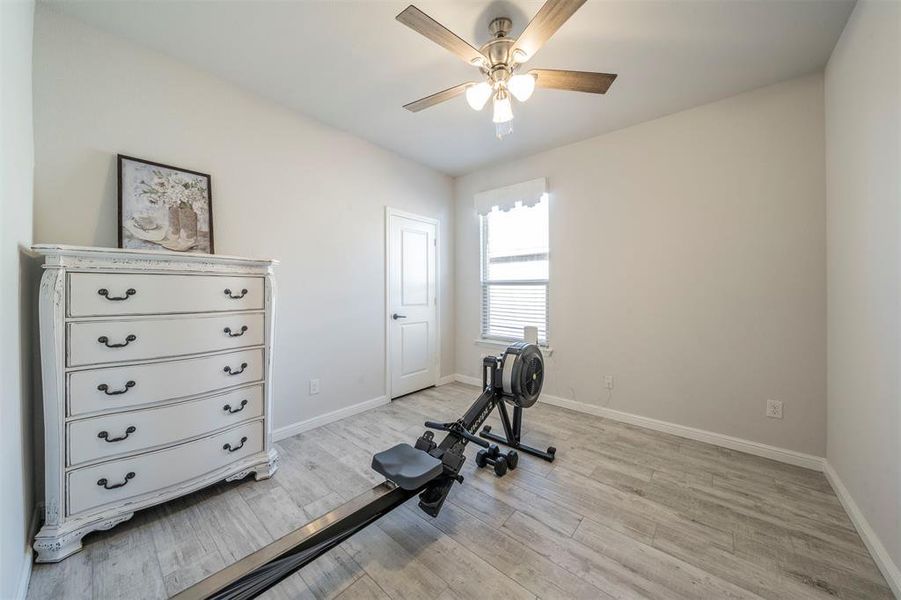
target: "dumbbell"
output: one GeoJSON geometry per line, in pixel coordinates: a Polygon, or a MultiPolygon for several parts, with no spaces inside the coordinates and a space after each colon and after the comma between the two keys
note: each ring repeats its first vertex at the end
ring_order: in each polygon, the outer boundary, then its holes
{"type": "Polygon", "coordinates": [[[479,450],[476,456],[476,464],[479,468],[483,468],[487,465],[492,465],[495,473],[498,477],[505,475],[509,469],[515,469],[518,464],[518,454],[515,450],[511,450],[502,455],[499,448],[496,444],[491,444],[488,449],[479,450]]]}

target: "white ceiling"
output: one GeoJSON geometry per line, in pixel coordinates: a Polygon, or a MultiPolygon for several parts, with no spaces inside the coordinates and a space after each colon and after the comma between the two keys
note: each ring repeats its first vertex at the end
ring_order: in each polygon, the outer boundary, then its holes
{"type": "MultiPolygon", "coordinates": [[[[821,69],[824,65],[853,7],[853,0],[589,0],[528,64],[532,67],[616,72],[619,76],[606,96],[538,89],[526,104],[515,104],[514,133],[500,141],[495,138],[489,110],[476,114],[461,97],[414,115],[401,108],[403,104],[476,77],[477,70],[393,19],[409,2],[385,0],[275,2],[271,1],[117,2],[49,2],[63,12],[211,72],[298,111],[454,176],[488,164],[527,155],[821,69]]],[[[417,6],[476,46],[488,39],[487,24],[494,15],[511,16],[516,36],[542,3],[528,0],[489,2],[416,0],[417,6]]]]}

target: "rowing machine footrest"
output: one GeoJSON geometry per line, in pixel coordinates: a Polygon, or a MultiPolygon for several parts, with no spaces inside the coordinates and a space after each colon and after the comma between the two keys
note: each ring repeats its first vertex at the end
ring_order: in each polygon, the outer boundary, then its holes
{"type": "Polygon", "coordinates": [[[443,469],[442,461],[421,450],[418,450],[406,443],[401,443],[387,450],[374,454],[372,461],[372,468],[377,472],[403,489],[410,490],[418,489],[442,473],[443,469]]]}

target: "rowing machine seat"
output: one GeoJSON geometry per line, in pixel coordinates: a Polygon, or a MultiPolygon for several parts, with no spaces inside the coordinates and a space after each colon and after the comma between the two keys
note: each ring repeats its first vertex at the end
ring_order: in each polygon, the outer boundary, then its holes
{"type": "Polygon", "coordinates": [[[402,443],[374,455],[372,461],[372,468],[377,472],[403,489],[410,490],[418,489],[442,473],[443,469],[442,461],[422,450],[417,449],[406,443],[402,443]]]}

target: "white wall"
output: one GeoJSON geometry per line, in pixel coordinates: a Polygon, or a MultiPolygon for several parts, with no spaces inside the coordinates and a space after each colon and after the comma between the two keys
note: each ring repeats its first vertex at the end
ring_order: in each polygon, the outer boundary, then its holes
{"type": "Polygon", "coordinates": [[[828,64],[825,79],[828,247],[828,430],[827,458],[897,565],[901,565],[901,408],[901,295],[898,290],[901,267],[901,69],[901,2],[859,0],[828,64]]]}
{"type": "Polygon", "coordinates": [[[32,122],[32,35],[34,2],[0,1],[0,599],[23,597],[30,560],[29,526],[33,511],[31,364],[31,320],[33,309],[29,259],[20,250],[31,245],[34,152],[32,122]]]}
{"type": "Polygon", "coordinates": [[[482,352],[497,350],[473,343],[479,334],[479,231],[472,197],[478,191],[547,175],[551,194],[551,239],[550,342],[553,349],[545,393],[821,456],[825,450],[825,192],[822,76],[815,75],[758,90],[461,177],[456,182],[457,222],[457,370],[468,375],[477,376],[482,352]],[[767,398],[785,401],[783,421],[763,417],[767,398]],[[601,381],[604,374],[615,375],[616,387],[609,400],[601,381]]]}
{"type": "Polygon", "coordinates": [[[167,57],[96,30],[39,5],[35,26],[35,241],[104,246],[116,246],[116,153],[123,153],[212,174],[216,252],[280,259],[274,375],[274,426],[278,428],[384,395],[384,209],[385,205],[441,219],[442,374],[453,373],[453,204],[451,179],[352,136],[323,125],[167,57]],[[308,396],[308,379],[321,378],[321,395],[308,396]]]}

